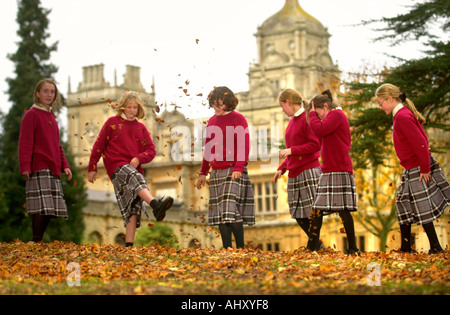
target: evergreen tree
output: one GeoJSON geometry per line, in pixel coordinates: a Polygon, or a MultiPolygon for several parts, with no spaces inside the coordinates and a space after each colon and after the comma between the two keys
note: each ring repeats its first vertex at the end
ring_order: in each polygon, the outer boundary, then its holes
{"type": "MultiPolygon", "coordinates": [[[[18,4],[17,20],[19,27],[17,33],[21,39],[16,52],[7,56],[15,64],[15,78],[7,78],[9,99],[12,105],[8,113],[2,117],[3,132],[0,138],[0,240],[9,241],[18,238],[26,241],[31,239],[31,221],[26,212],[25,187],[25,178],[19,173],[18,152],[18,145],[20,130],[20,123],[26,109],[33,104],[33,95],[37,82],[43,78],[52,78],[57,71],[57,67],[49,62],[51,53],[57,50],[57,42],[50,45],[45,44],[50,36],[47,30],[49,24],[48,15],[51,11],[41,7],[40,0],[20,0],[18,4]]],[[[66,147],[66,156],[71,166],[74,179],[81,183],[75,187],[76,193],[67,188],[72,185],[64,183],[67,177],[63,174],[62,179],[65,197],[69,213],[69,221],[57,220],[52,221],[45,236],[45,240],[58,239],[71,240],[80,242],[83,226],[79,219],[81,208],[70,206],[78,201],[80,205],[84,205],[86,197],[84,190],[84,181],[79,178],[78,171],[66,147]],[[70,219],[75,216],[75,220],[70,219]]]]}

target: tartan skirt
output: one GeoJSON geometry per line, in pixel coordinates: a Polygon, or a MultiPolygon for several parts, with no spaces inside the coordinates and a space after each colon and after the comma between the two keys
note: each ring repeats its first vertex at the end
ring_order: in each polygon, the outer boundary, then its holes
{"type": "Polygon", "coordinates": [[[114,172],[111,179],[114,187],[115,193],[119,207],[125,226],[129,223],[129,219],[131,215],[137,215],[137,228],[139,228],[141,224],[141,216],[142,210],[148,218],[149,216],[143,204],[143,200],[137,194],[143,189],[149,189],[143,175],[132,166],[127,164],[117,168],[114,172]]]}
{"type": "Polygon", "coordinates": [[[255,225],[254,200],[254,192],[246,169],[240,178],[234,181],[232,179],[232,175],[233,167],[228,169],[218,170],[212,169],[209,184],[210,193],[208,217],[208,225],[216,225],[228,223],[237,223],[242,222],[247,225],[255,225]]]}
{"type": "Polygon", "coordinates": [[[288,178],[288,189],[287,187],[289,209],[292,219],[303,218],[307,218],[311,216],[311,210],[315,201],[317,185],[321,174],[322,173],[320,167],[315,168],[307,169],[294,178],[288,178]]]}
{"type": "Polygon", "coordinates": [[[450,187],[437,161],[431,155],[430,159],[431,179],[427,185],[424,180],[419,181],[420,173],[420,167],[415,168],[403,171],[400,184],[397,191],[397,198],[396,203],[398,220],[400,225],[413,223],[422,224],[426,224],[432,222],[441,216],[444,212],[446,207],[450,205],[450,187]]]}
{"type": "Polygon", "coordinates": [[[44,169],[32,173],[28,180],[26,180],[26,197],[27,213],[31,215],[37,214],[56,217],[62,217],[68,220],[68,213],[64,197],[61,181],[59,177],[55,175],[48,169],[44,169]]]}
{"type": "Polygon", "coordinates": [[[357,211],[357,205],[356,188],[354,178],[352,174],[347,172],[332,172],[328,173],[322,173],[317,186],[316,199],[313,206],[314,209],[324,211],[324,215],[341,211],[357,211]]]}

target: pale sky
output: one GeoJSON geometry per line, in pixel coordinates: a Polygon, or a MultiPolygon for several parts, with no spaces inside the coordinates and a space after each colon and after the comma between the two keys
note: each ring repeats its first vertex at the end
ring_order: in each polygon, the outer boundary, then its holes
{"type": "MultiPolygon", "coordinates": [[[[155,79],[157,103],[182,103],[182,110],[188,118],[209,116],[201,102],[205,102],[207,94],[214,86],[225,85],[235,92],[248,91],[248,66],[256,61],[257,55],[255,34],[258,26],[284,6],[286,0],[126,0],[41,0],[42,6],[51,9],[49,32],[51,36],[49,44],[59,40],[58,50],[51,57],[51,62],[60,68],[55,77],[62,95],[67,96],[69,76],[72,90],[76,91],[82,79],[82,67],[103,63],[105,67],[105,80],[113,86],[116,69],[118,84],[122,83],[126,64],[141,67],[141,81],[147,91],[151,91],[152,79],[155,79]],[[187,87],[191,96],[187,97],[178,87],[185,86],[186,81],[191,82],[187,87]],[[194,96],[203,93],[203,98],[194,96]]],[[[364,20],[375,19],[385,16],[391,17],[409,11],[408,7],[416,2],[411,0],[322,0],[298,0],[303,9],[321,22],[331,34],[329,51],[333,60],[344,73],[358,71],[368,65],[378,67],[395,64],[385,53],[408,59],[420,57],[422,47],[415,44],[404,44],[392,49],[387,42],[373,43],[372,39],[379,35],[366,26],[352,26],[364,20]]],[[[3,0],[0,12],[1,41],[0,50],[0,110],[5,114],[9,108],[6,78],[15,76],[13,65],[6,56],[17,51],[17,0],[3,0]]]]}

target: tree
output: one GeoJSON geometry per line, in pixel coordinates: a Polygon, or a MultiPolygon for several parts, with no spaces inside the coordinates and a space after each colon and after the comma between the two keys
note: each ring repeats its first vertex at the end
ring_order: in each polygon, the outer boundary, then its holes
{"type": "Polygon", "coordinates": [[[151,244],[156,243],[162,246],[170,247],[179,248],[178,241],[175,235],[174,237],[172,228],[170,226],[163,224],[157,221],[154,225],[150,226],[144,226],[138,229],[134,243],[137,245],[148,246],[153,245],[151,244]]]}
{"type": "MultiPolygon", "coordinates": [[[[25,179],[20,175],[18,161],[18,144],[21,120],[26,109],[33,104],[33,95],[36,84],[43,78],[51,78],[58,70],[56,66],[49,62],[51,53],[57,50],[57,41],[49,46],[45,43],[50,36],[47,30],[49,24],[48,15],[51,11],[41,7],[39,0],[20,0],[18,4],[17,20],[19,27],[17,33],[21,39],[16,52],[7,56],[15,64],[15,78],[7,78],[9,99],[12,105],[8,113],[1,117],[3,129],[0,139],[0,196],[0,223],[2,227],[0,231],[0,240],[9,241],[18,238],[25,240],[31,239],[31,221],[26,212],[25,189],[25,179]]],[[[69,220],[69,222],[61,223],[62,220],[56,220],[49,227],[46,240],[60,238],[51,231],[59,229],[59,233],[70,234],[68,238],[62,237],[66,240],[79,240],[82,230],[79,220],[69,220]],[[64,224],[59,228],[54,224],[64,224]]],[[[72,198],[76,200],[82,205],[85,201],[84,184],[77,185],[75,193],[64,183],[64,195],[73,204],[72,198]]],[[[69,216],[77,217],[78,207],[71,207],[67,201],[69,216]]],[[[73,178],[81,184],[77,168],[72,166],[73,178]]],[[[74,165],[70,152],[66,151],[66,158],[74,165]]]]}

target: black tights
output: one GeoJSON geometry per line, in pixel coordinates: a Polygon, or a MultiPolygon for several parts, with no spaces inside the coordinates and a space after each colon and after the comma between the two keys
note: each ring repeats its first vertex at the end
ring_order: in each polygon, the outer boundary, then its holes
{"type": "Polygon", "coordinates": [[[219,229],[222,239],[223,247],[227,249],[228,248],[232,248],[232,234],[234,235],[236,243],[236,247],[239,248],[243,248],[244,246],[244,233],[243,224],[244,223],[241,222],[237,223],[231,223],[221,224],[219,225],[219,229]]]}
{"type": "MultiPolygon", "coordinates": [[[[443,250],[439,242],[435,229],[433,222],[422,225],[426,233],[429,240],[430,246],[430,250],[435,251],[441,251],[443,250]]],[[[411,243],[411,224],[400,224],[401,240],[401,246],[400,251],[408,252],[412,252],[411,243]]]]}
{"type": "MultiPolygon", "coordinates": [[[[308,234],[309,238],[307,248],[311,250],[318,250],[320,245],[320,230],[322,225],[323,217],[323,212],[319,210],[312,210],[311,222],[311,226],[308,234]]],[[[354,222],[351,213],[347,211],[339,211],[338,213],[343,223],[345,231],[346,231],[349,248],[349,250],[357,250],[356,240],[354,226],[354,222]]]]}
{"type": "Polygon", "coordinates": [[[310,232],[309,232],[311,225],[311,218],[297,218],[296,220],[298,224],[306,234],[308,237],[309,239],[310,235],[310,232]]]}
{"type": "Polygon", "coordinates": [[[43,240],[43,236],[48,225],[51,219],[51,216],[42,215],[38,214],[34,214],[32,218],[32,222],[33,240],[35,242],[39,242],[43,240]]]}

